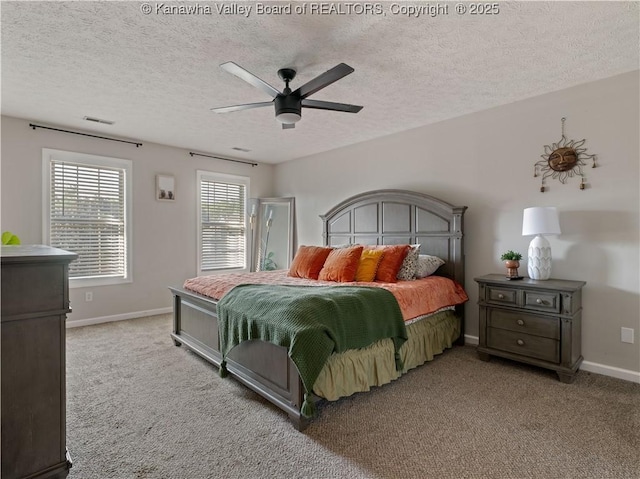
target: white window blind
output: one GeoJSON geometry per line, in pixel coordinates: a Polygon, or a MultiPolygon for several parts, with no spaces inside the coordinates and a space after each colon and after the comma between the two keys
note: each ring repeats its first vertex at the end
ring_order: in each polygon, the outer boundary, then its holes
{"type": "Polygon", "coordinates": [[[78,259],[70,264],[69,275],[71,279],[92,278],[127,278],[127,270],[126,197],[125,192],[126,168],[113,167],[56,160],[51,157],[49,165],[50,170],[49,181],[49,245],[78,253],[78,259]]]}
{"type": "Polygon", "coordinates": [[[199,268],[201,272],[229,269],[246,269],[246,207],[247,185],[241,182],[222,181],[200,176],[200,263],[199,268]]]}

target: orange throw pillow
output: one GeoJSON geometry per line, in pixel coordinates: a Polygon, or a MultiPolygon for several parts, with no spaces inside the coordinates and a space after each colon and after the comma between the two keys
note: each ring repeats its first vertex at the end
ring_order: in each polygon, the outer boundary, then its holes
{"type": "Polygon", "coordinates": [[[362,245],[352,247],[336,249],[331,251],[319,275],[318,279],[327,281],[346,282],[350,282],[354,281],[363,249],[362,245]]]}
{"type": "Polygon", "coordinates": [[[317,280],[320,272],[327,258],[333,249],[329,247],[309,246],[300,246],[290,267],[288,275],[293,277],[297,277],[317,280]]]}
{"type": "Polygon", "coordinates": [[[384,250],[365,249],[362,253],[360,259],[357,271],[356,272],[355,281],[364,282],[373,282],[381,260],[384,254],[384,250]]]}
{"type": "Polygon", "coordinates": [[[411,247],[407,244],[403,245],[394,245],[378,246],[374,248],[377,250],[382,249],[384,254],[376,272],[376,281],[389,282],[397,282],[397,275],[402,265],[404,259],[411,247]]]}

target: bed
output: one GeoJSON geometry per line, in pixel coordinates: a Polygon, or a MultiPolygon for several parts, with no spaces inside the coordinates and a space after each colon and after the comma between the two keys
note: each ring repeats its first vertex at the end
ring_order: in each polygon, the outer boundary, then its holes
{"type": "MultiPolygon", "coordinates": [[[[323,245],[335,247],[355,244],[374,245],[419,244],[420,253],[442,258],[445,262],[435,273],[431,281],[437,282],[439,277],[448,278],[464,286],[463,217],[466,207],[456,207],[425,194],[401,190],[377,190],[356,195],[338,204],[321,217],[323,224],[323,245]]],[[[233,377],[287,413],[295,426],[302,431],[311,419],[301,412],[305,397],[305,389],[300,375],[286,348],[265,341],[253,340],[241,342],[224,357],[221,353],[216,294],[203,290],[203,294],[196,292],[187,280],[187,287],[171,287],[174,299],[174,317],[172,337],[176,346],[184,346],[216,366],[221,367],[233,377]]],[[[405,363],[402,370],[384,373],[379,377],[382,368],[375,358],[382,353],[380,349],[389,348],[389,341],[379,341],[365,348],[332,355],[321,372],[313,392],[313,401],[331,400],[392,381],[408,370],[423,363],[453,344],[464,344],[464,304],[459,304],[445,308],[419,321],[407,321],[408,341],[400,350],[405,363]],[[361,377],[347,381],[335,381],[342,371],[341,364],[345,361],[349,363],[357,362],[364,371],[357,371],[361,377]],[[438,336],[437,345],[426,348],[422,345],[412,349],[408,345],[424,335],[438,336]],[[346,391],[343,383],[348,383],[346,391]]],[[[283,273],[261,272],[254,275],[279,274],[283,273]]]]}

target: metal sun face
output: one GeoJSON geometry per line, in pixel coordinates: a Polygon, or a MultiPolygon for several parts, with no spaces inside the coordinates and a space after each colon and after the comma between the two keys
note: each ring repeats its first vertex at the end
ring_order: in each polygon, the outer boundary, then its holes
{"type": "Polygon", "coordinates": [[[551,169],[558,172],[562,172],[570,170],[575,167],[578,161],[578,156],[576,152],[573,148],[563,147],[555,150],[549,155],[548,164],[551,169]]]}
{"type": "Polygon", "coordinates": [[[582,147],[586,140],[577,141],[569,140],[563,135],[559,142],[544,146],[545,154],[540,156],[544,159],[536,162],[535,167],[541,171],[543,175],[542,179],[543,185],[546,178],[558,179],[562,184],[566,183],[567,179],[574,176],[583,176],[583,172],[582,167],[586,165],[585,161],[596,156],[586,154],[587,149],[582,147]]]}
{"type": "Polygon", "coordinates": [[[596,167],[596,155],[591,155],[586,153],[587,149],[583,147],[586,139],[579,141],[567,140],[564,128],[566,118],[561,118],[562,126],[562,136],[559,142],[544,146],[545,153],[541,155],[542,159],[535,163],[534,168],[534,177],[539,176],[538,172],[542,173],[540,192],[546,191],[545,180],[549,177],[559,180],[562,184],[566,184],[567,178],[580,175],[581,179],[579,186],[581,190],[585,190],[585,178],[582,167],[586,165],[585,161],[589,159],[593,161],[592,169],[596,167]]]}

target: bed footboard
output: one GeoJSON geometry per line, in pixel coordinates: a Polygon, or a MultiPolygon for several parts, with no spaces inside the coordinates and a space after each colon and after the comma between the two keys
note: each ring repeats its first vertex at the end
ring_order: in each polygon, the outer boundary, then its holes
{"type": "MultiPolygon", "coordinates": [[[[302,431],[308,424],[308,420],[299,413],[304,397],[304,389],[295,365],[288,356],[287,349],[264,341],[254,340],[244,342],[233,349],[227,357],[227,369],[233,377],[287,413],[297,429],[302,431]]],[[[170,288],[174,297],[174,312],[172,338],[176,346],[184,346],[219,368],[222,358],[219,346],[217,308],[217,301],[181,288],[170,288]]]]}

